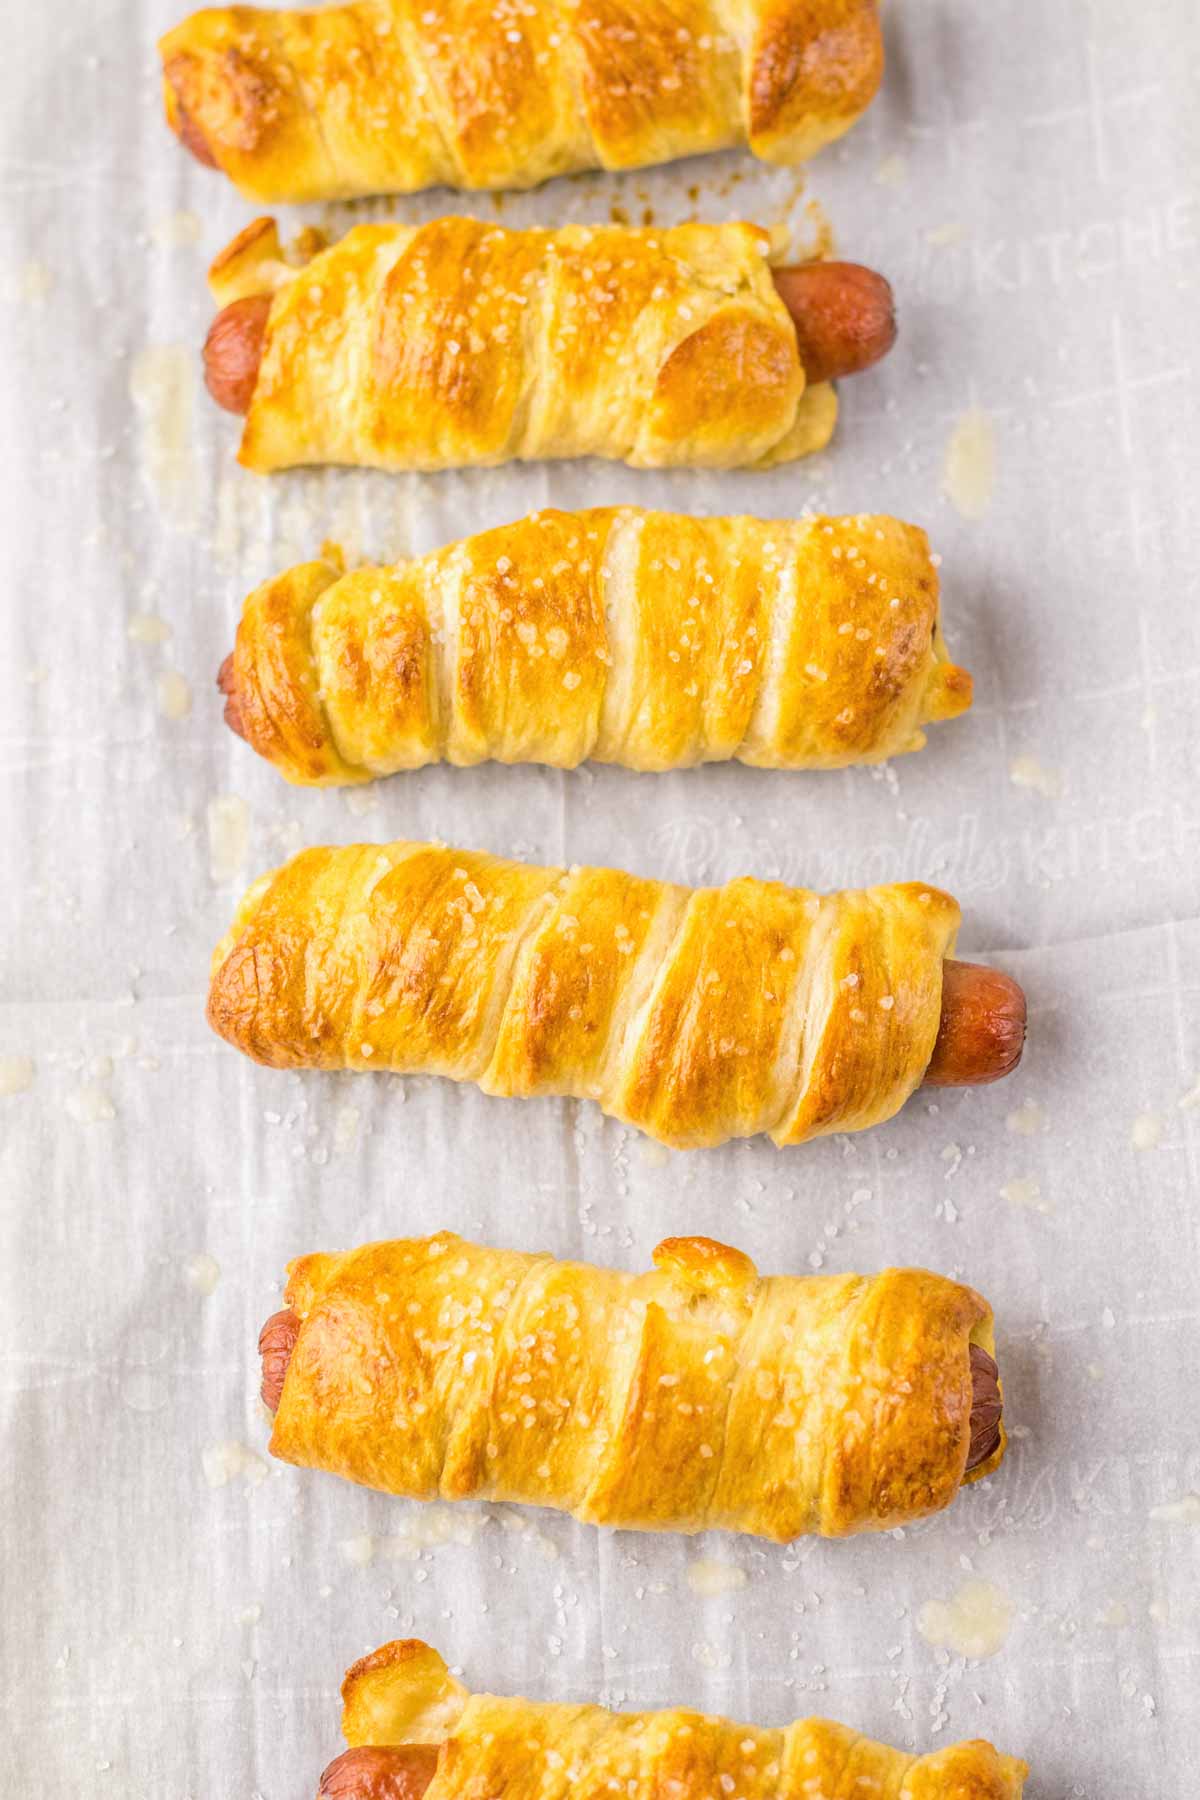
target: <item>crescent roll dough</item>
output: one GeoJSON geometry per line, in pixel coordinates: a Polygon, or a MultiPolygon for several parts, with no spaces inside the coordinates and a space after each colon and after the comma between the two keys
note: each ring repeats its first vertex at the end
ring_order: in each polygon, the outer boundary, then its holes
{"type": "Polygon", "coordinates": [[[315,785],[361,781],[443,760],[465,767],[489,759],[573,767],[588,759],[660,771],[731,758],[763,768],[832,769],[919,749],[927,721],[955,716],[970,706],[971,677],[949,662],[939,629],[937,573],[923,531],[883,516],[779,522],[607,509],[574,513],[545,511],[393,568],[362,567],[346,575],[330,560],[294,567],[258,588],[245,603],[227,686],[231,723],[291,781],[315,785]]]}
{"type": "Polygon", "coordinates": [[[531,1702],[523,1698],[471,1693],[451,1674],[440,1654],[421,1641],[391,1641],[354,1664],[343,1682],[343,1732],[349,1746],[441,1744],[439,1760],[425,1800],[472,1800],[481,1795],[504,1795],[507,1800],[572,1800],[572,1796],[626,1795],[631,1800],[706,1800],[723,1793],[756,1800],[1020,1800],[1028,1766],[980,1740],[962,1742],[921,1758],[886,1747],[831,1721],[811,1717],[773,1731],[687,1710],[617,1713],[597,1706],[531,1702]]]}
{"type": "Polygon", "coordinates": [[[442,1074],[499,1095],[592,1097],[607,1112],[667,1144],[685,1149],[768,1131],[780,1146],[869,1126],[891,1117],[923,1079],[938,1034],[943,966],[961,917],[949,895],[916,882],[822,895],[748,877],[696,891],[607,869],[538,867],[426,843],[311,848],[251,886],[213,959],[208,1020],[223,1037],[260,1062],[276,1066],[442,1074]]]}
{"type": "Polygon", "coordinates": [[[166,111],[174,130],[200,137],[210,158],[252,199],[275,202],[324,200],[445,185],[471,189],[524,188],[571,170],[635,168],[747,141],[756,155],[776,163],[796,163],[843,133],[871,102],[881,77],[884,55],[875,0],[623,0],[363,0],[315,11],[219,7],[195,14],[161,40],[166,111]]]}
{"type": "Polygon", "coordinates": [[[768,233],[751,224],[692,224],[657,230],[614,226],[511,230],[462,217],[444,217],[419,226],[364,223],[297,269],[284,261],[274,222],[261,220],[233,242],[213,266],[209,281],[219,305],[257,293],[273,292],[257,380],[245,420],[239,460],[260,473],[311,463],[352,464],[394,470],[425,470],[594,455],[642,466],[768,466],[822,448],[832,436],[838,401],[829,381],[806,387],[794,325],[771,277],[768,233]]]}
{"type": "Polygon", "coordinates": [[[747,1255],[705,1238],[668,1238],[654,1253],[655,1271],[637,1276],[536,1255],[482,1248],[444,1231],[433,1237],[372,1244],[343,1255],[307,1255],[290,1265],[286,1301],[301,1322],[277,1409],[270,1451],[282,1459],[405,1497],[544,1504],[596,1525],[690,1533],[719,1528],[786,1542],[805,1532],[837,1537],[909,1524],[946,1507],[964,1482],[991,1472],[1003,1457],[1003,1434],[988,1458],[966,1475],[972,1411],[971,1344],[993,1354],[992,1311],[975,1290],[919,1269],[890,1269],[881,1274],[760,1278],[747,1255]]]}

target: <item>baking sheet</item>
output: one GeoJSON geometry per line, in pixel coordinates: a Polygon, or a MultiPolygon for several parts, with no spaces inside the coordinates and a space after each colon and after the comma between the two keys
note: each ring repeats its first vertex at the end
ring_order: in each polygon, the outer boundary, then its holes
{"type": "MultiPolygon", "coordinates": [[[[839,250],[891,272],[903,311],[901,344],[882,371],[844,387],[841,430],[826,456],[764,475],[663,475],[590,464],[396,480],[343,472],[259,479],[235,468],[233,429],[197,383],[206,260],[249,216],[236,194],[182,156],[160,123],[153,43],[177,4],[5,6],[7,96],[0,123],[4,615],[0,1046],[0,1666],[7,1786],[43,1796],[304,1796],[339,1743],[336,1686],[350,1659],[391,1635],[426,1636],[476,1685],[641,1706],[683,1701],[766,1722],[822,1711],[905,1746],[982,1734],[1030,1759],[1032,1800],[1193,1792],[1200,1774],[1200,1442],[1195,1421],[1200,1125],[1200,632],[1196,421],[1200,28],[1188,0],[892,4],[886,92],[862,126],[798,178],[729,155],[651,175],[583,178],[478,208],[505,221],[749,215],[809,239],[831,220],[839,250]],[[1014,1442],[1004,1472],[921,1529],[839,1546],[604,1534],[539,1511],[413,1507],[267,1462],[252,1343],[293,1253],[436,1228],[639,1268],[660,1236],[698,1230],[737,1241],[767,1270],[925,1264],[975,1281],[995,1303],[1014,1442]],[[942,880],[965,904],[964,953],[995,956],[1027,985],[1033,1014],[1026,1062],[1003,1087],[917,1100],[886,1129],[783,1154],[760,1142],[671,1156],[579,1105],[502,1102],[436,1082],[290,1076],[252,1069],[208,1034],[201,1015],[208,955],[245,881],[305,842],[426,834],[541,859],[598,859],[693,882],[752,872],[827,884],[915,876],[942,880]],[[618,771],[436,770],[347,796],[289,791],[222,728],[212,681],[248,586],[331,536],[373,558],[416,551],[533,508],[620,500],[703,510],[885,509],[928,525],[942,554],[946,635],[978,684],[974,712],[889,769],[809,778],[726,769],[642,779],[618,771]]],[[[414,219],[463,202],[441,193],[394,207],[414,219]]]]}

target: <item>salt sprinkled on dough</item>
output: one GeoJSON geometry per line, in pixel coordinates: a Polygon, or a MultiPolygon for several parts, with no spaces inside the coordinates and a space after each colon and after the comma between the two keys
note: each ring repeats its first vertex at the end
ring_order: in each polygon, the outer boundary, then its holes
{"type": "Polygon", "coordinates": [[[714,1597],[739,1590],[746,1586],[748,1578],[745,1570],[737,1565],[714,1559],[701,1559],[689,1564],[686,1573],[687,1585],[692,1592],[703,1597],[714,1597]]]}
{"type": "Polygon", "coordinates": [[[211,878],[220,884],[235,879],[242,870],[247,854],[249,827],[249,812],[245,802],[238,795],[218,795],[207,805],[206,814],[211,878]]]}
{"type": "Polygon", "coordinates": [[[167,669],[158,676],[157,695],[158,709],[161,715],[171,721],[180,721],[190,714],[192,706],[192,695],[190,685],[182,674],[175,670],[167,669]]]}
{"type": "Polygon", "coordinates": [[[1043,1108],[1031,1099],[1026,1099],[1019,1107],[1008,1113],[1006,1120],[1007,1129],[1015,1135],[1026,1137],[1035,1136],[1044,1130],[1046,1122],[1043,1108]]]}
{"type": "Polygon", "coordinates": [[[1165,1523],[1177,1523],[1200,1527],[1200,1493],[1190,1492],[1177,1500],[1161,1504],[1151,1508],[1149,1517],[1153,1520],[1165,1523]]]}
{"type": "Polygon", "coordinates": [[[1164,1121],[1161,1115],[1147,1111],[1138,1115],[1131,1127],[1130,1140],[1131,1146],[1140,1151],[1152,1150],[1160,1143],[1164,1129],[1164,1121]]]}
{"type": "Polygon", "coordinates": [[[205,1297],[211,1296],[217,1287],[221,1274],[220,1264],[208,1253],[196,1253],[185,1260],[183,1267],[184,1277],[190,1287],[205,1297]]]}
{"type": "Polygon", "coordinates": [[[147,645],[154,645],[166,642],[171,634],[171,628],[168,623],[156,615],[148,613],[135,613],[127,620],[126,635],[131,642],[147,645]]]}
{"type": "Polygon", "coordinates": [[[1022,754],[1011,762],[1009,770],[1010,779],[1013,784],[1033,791],[1048,799],[1059,797],[1063,790],[1062,777],[1057,771],[1044,768],[1032,754],[1022,754]]]}
{"type": "Polygon", "coordinates": [[[962,517],[969,520],[982,520],[990,505],[995,478],[996,453],[994,428],[989,415],[979,408],[971,408],[960,417],[954,428],[947,449],[942,483],[943,491],[962,517]]]}
{"type": "Polygon", "coordinates": [[[227,1485],[239,1475],[243,1475],[248,1485],[256,1485],[265,1479],[268,1472],[266,1462],[245,1445],[232,1439],[206,1447],[202,1453],[202,1465],[205,1479],[209,1487],[216,1489],[227,1485]]]}
{"type": "Polygon", "coordinates": [[[79,1123],[94,1124],[113,1120],[116,1116],[116,1110],[110,1093],[98,1082],[86,1083],[68,1095],[64,1103],[68,1115],[79,1123]]]}
{"type": "Polygon", "coordinates": [[[0,1097],[12,1096],[25,1091],[31,1087],[34,1078],[35,1066],[32,1057],[16,1055],[0,1057],[0,1097]]]}
{"type": "Polygon", "coordinates": [[[928,1644],[972,1660],[983,1660],[996,1654],[1007,1640],[1013,1620],[1013,1604],[1000,1589],[985,1580],[973,1579],[963,1583],[949,1601],[933,1600],[922,1605],[917,1618],[917,1629],[928,1644]]]}

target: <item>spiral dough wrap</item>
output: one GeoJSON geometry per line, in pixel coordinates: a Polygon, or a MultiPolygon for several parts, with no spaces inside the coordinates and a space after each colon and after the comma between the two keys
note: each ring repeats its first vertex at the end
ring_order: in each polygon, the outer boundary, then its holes
{"type": "Polygon", "coordinates": [[[925,723],[954,716],[970,705],[971,676],[948,661],[938,626],[938,576],[923,531],[886,517],[766,521],[749,518],[706,518],[622,508],[540,513],[392,568],[364,567],[344,575],[329,561],[298,565],[264,584],[247,599],[233,656],[221,672],[229,723],[291,780],[305,784],[361,781],[443,760],[463,766],[489,759],[572,767],[589,758],[642,770],[667,770],[730,757],[762,768],[831,769],[921,748],[925,723]]]}
{"type": "Polygon", "coordinates": [[[259,473],[319,462],[411,471],[494,465],[509,460],[602,456],[638,467],[765,467],[823,449],[834,429],[838,401],[830,381],[807,382],[796,326],[772,276],[770,234],[748,223],[692,224],[652,230],[616,226],[513,230],[453,215],[417,226],[363,223],[323,250],[311,238],[286,260],[274,220],[255,221],[218,257],[209,274],[212,294],[227,316],[235,303],[269,295],[238,458],[259,473]]]}
{"type": "Polygon", "coordinates": [[[619,1794],[630,1800],[710,1800],[720,1792],[751,1800],[860,1800],[873,1795],[895,1800],[1021,1800],[1027,1765],[981,1739],[959,1743],[920,1757],[879,1744],[827,1719],[806,1718],[774,1731],[688,1710],[618,1713],[593,1705],[538,1703],[521,1698],[471,1693],[450,1672],[438,1652],[416,1639],[385,1644],[352,1666],[343,1683],[343,1733],[352,1748],[326,1770],[319,1791],[330,1800],[467,1800],[480,1795],[504,1795],[507,1800],[572,1800],[572,1796],[619,1794]],[[395,1770],[394,1786],[380,1785],[395,1770]]]}
{"type": "Polygon", "coordinates": [[[252,886],[214,956],[207,1014],[214,1028],[244,1052],[272,1066],[442,1074],[499,1095],[592,1097],[608,1113],[677,1148],[698,1147],[767,1131],[780,1146],[879,1123],[895,1113],[926,1075],[940,1030],[943,968],[961,917],[951,896],[919,883],[820,894],[748,878],[696,891],[606,868],[544,868],[432,844],[400,843],[308,849],[252,886]]]}
{"type": "Polygon", "coordinates": [[[167,121],[199,160],[220,168],[252,199],[286,202],[332,199],[445,185],[468,189],[522,188],[573,170],[641,167],[746,141],[757,156],[778,163],[797,163],[846,130],[868,105],[880,82],[883,54],[876,0],[688,0],[687,7],[651,0],[362,0],[315,10],[211,8],[190,17],[160,40],[167,121]]]}
{"type": "Polygon", "coordinates": [[[654,1271],[641,1276],[471,1244],[446,1231],[433,1237],[372,1244],[346,1254],[304,1256],[289,1268],[288,1314],[269,1321],[260,1339],[266,1396],[277,1401],[272,1453],[388,1492],[429,1500],[474,1498],[551,1506],[594,1524],[682,1532],[725,1529],[785,1542],[805,1532],[837,1537],[907,1524],[945,1508],[964,1482],[990,1472],[1003,1456],[1002,1397],[994,1361],[992,1312],[975,1290],[915,1268],[860,1275],[760,1278],[747,1255],[706,1238],[673,1238],[656,1248],[654,1271]]]}

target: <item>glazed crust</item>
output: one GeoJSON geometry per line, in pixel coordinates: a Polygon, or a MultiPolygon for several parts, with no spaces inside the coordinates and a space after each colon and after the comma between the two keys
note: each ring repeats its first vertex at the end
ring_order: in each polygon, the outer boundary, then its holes
{"type": "Polygon", "coordinates": [[[618,1791],[637,1800],[670,1793],[678,1800],[702,1800],[724,1791],[752,1800],[860,1800],[871,1793],[893,1800],[1020,1800],[1028,1767],[982,1740],[966,1741],[919,1758],[884,1746],[828,1720],[810,1717],[773,1731],[687,1710],[617,1713],[596,1706],[547,1703],[470,1692],[451,1675],[439,1653],[417,1639],[388,1643],[353,1665],[343,1681],[343,1732],[349,1744],[441,1743],[439,1763],[425,1800],[465,1800],[480,1794],[504,1794],[508,1800],[597,1800],[618,1791]]]}
{"type": "Polygon", "coordinates": [[[220,305],[256,292],[273,294],[259,374],[244,424],[239,460],[260,473],[310,463],[352,464],[396,470],[425,470],[594,455],[642,466],[768,466],[822,448],[832,435],[838,402],[831,383],[806,385],[795,328],[771,277],[768,234],[749,224],[686,225],[660,230],[573,226],[512,231],[463,217],[443,217],[420,226],[362,224],[299,269],[284,262],[272,221],[258,221],[217,259],[209,280],[220,305]]]}
{"type": "MultiPolygon", "coordinates": [[[[290,1265],[286,1299],[301,1324],[284,1380],[270,1446],[274,1456],[404,1497],[544,1504],[601,1526],[691,1533],[718,1528],[785,1542],[807,1532],[836,1537],[908,1524],[945,1508],[963,1484],[971,1436],[971,1345],[993,1350],[992,1312],[976,1291],[925,1271],[760,1279],[748,1256],[705,1238],[671,1238],[656,1248],[653,1273],[637,1275],[474,1245],[444,1231],[433,1237],[372,1244],[343,1255],[309,1255],[290,1265]]],[[[1003,1455],[1003,1440],[967,1480],[992,1471],[1003,1455]]]]}
{"type": "Polygon", "coordinates": [[[595,1099],[604,1111],[677,1148],[698,1147],[767,1131],[780,1146],[872,1125],[892,1116],[922,1080],[939,1029],[942,970],[961,916],[950,896],[922,884],[901,884],[825,895],[750,878],[696,891],[603,868],[544,868],[432,844],[401,843],[308,849],[251,887],[214,956],[207,1012],[214,1029],[253,1059],[275,1066],[442,1074],[499,1095],[568,1095],[595,1099]]]}
{"type": "Polygon", "coordinates": [[[447,185],[465,189],[523,188],[572,170],[644,166],[740,143],[772,162],[797,163],[845,131],[869,104],[881,80],[883,55],[876,0],[690,0],[687,8],[662,0],[438,0],[364,0],[305,11],[239,7],[207,9],[190,17],[160,41],[167,120],[200,159],[223,170],[246,196],[261,202],[313,201],[447,185]]]}
{"type": "Polygon", "coordinates": [[[571,513],[546,511],[392,568],[361,567],[346,575],[329,560],[292,568],[258,588],[245,603],[231,666],[222,675],[230,723],[289,780],[307,785],[363,781],[443,760],[465,767],[489,759],[573,767],[588,759],[644,770],[666,770],[731,758],[766,768],[833,769],[921,748],[926,722],[956,716],[971,704],[971,676],[948,661],[938,625],[938,579],[923,531],[886,517],[778,521],[690,517],[624,508],[571,513]]]}

